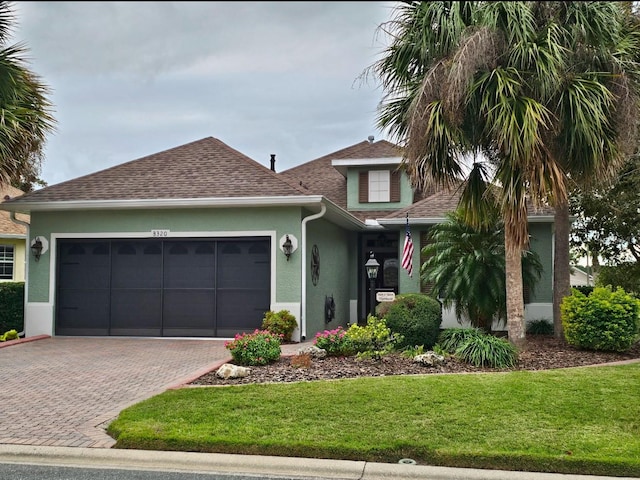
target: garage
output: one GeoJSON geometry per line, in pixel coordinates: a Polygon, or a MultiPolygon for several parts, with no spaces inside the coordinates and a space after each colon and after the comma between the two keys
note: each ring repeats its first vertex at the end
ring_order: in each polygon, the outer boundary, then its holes
{"type": "Polygon", "coordinates": [[[55,335],[108,336],[201,337],[233,337],[236,333],[252,331],[261,326],[264,313],[270,309],[270,239],[266,237],[208,239],[62,239],[58,241],[55,322],[55,335]]]}

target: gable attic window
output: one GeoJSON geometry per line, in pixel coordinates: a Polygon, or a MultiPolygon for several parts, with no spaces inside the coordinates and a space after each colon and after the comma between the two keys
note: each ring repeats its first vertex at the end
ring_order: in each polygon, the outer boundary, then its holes
{"type": "Polygon", "coordinates": [[[370,171],[361,171],[359,178],[359,203],[385,202],[400,202],[400,171],[378,170],[372,170],[370,171]]]}
{"type": "Polygon", "coordinates": [[[14,245],[0,245],[0,280],[13,280],[14,270],[14,245]]]}

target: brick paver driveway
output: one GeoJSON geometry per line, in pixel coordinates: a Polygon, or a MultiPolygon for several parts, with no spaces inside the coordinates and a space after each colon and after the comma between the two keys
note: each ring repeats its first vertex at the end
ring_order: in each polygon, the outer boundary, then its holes
{"type": "Polygon", "coordinates": [[[104,426],[126,407],[194,378],[219,364],[230,356],[222,340],[199,339],[170,339],[54,337],[0,348],[0,444],[94,447],[109,448],[116,442],[104,432],[104,426]]]}

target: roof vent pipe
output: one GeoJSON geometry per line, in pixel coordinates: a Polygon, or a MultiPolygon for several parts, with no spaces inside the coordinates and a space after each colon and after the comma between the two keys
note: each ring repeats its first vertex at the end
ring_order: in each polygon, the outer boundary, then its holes
{"type": "Polygon", "coordinates": [[[368,139],[369,143],[373,143],[374,139],[374,137],[375,136],[372,135],[368,136],[368,139]]]}
{"type": "Polygon", "coordinates": [[[271,154],[270,157],[270,167],[271,171],[275,172],[275,164],[276,158],[275,160],[276,154],[271,154]]]}

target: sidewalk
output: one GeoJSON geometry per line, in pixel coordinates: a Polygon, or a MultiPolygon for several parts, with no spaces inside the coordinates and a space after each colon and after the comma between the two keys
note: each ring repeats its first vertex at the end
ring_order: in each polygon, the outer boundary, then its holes
{"type": "Polygon", "coordinates": [[[336,460],[265,456],[163,451],[144,451],[138,450],[0,445],[0,463],[17,463],[21,464],[132,469],[179,472],[298,477],[307,479],[311,478],[357,480],[410,480],[414,479],[433,480],[633,480],[627,477],[612,477],[489,470],[454,468],[420,465],[376,463],[360,461],[336,460]]]}

